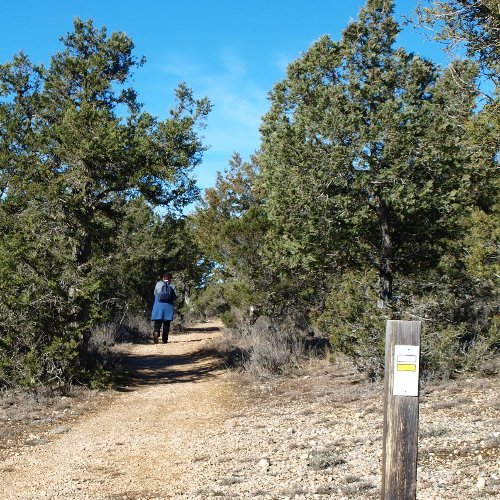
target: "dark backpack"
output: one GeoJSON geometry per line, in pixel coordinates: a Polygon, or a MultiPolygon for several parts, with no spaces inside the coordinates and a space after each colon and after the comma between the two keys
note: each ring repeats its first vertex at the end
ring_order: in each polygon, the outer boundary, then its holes
{"type": "Polygon", "coordinates": [[[177,297],[175,292],[173,288],[168,283],[164,283],[160,292],[159,297],[159,302],[173,304],[177,297]]]}

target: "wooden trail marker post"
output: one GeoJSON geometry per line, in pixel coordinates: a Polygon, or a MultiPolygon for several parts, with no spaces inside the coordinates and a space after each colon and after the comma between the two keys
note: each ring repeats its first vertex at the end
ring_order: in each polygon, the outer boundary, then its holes
{"type": "Polygon", "coordinates": [[[419,369],[421,321],[402,321],[388,320],[386,330],[385,369],[384,409],[382,481],[381,499],[386,500],[408,500],[416,498],[417,453],[418,444],[419,384],[419,369]]]}

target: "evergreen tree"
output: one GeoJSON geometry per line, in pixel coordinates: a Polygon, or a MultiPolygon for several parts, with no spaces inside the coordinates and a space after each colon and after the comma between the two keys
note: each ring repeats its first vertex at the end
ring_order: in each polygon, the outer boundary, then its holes
{"type": "MultiPolygon", "coordinates": [[[[12,323],[1,322],[0,328],[6,339],[5,364],[9,364],[16,332],[22,324],[23,312],[27,305],[31,311],[24,337],[38,336],[39,352],[51,344],[51,335],[60,336],[62,345],[77,342],[81,351],[86,351],[78,332],[87,336],[90,323],[103,318],[102,296],[109,296],[112,279],[109,262],[117,247],[114,235],[118,234],[123,220],[131,212],[126,207],[134,198],[141,197],[153,206],[164,206],[174,214],[197,197],[198,190],[190,173],[200,161],[204,150],[199,131],[210,109],[208,99],[195,100],[189,87],[182,83],[176,90],[176,102],[166,120],[160,120],[141,110],[135,91],[127,85],[131,72],[145,62],[134,57],[132,40],[122,32],[108,35],[105,28],[97,29],[92,22],[76,19],[73,32],[62,38],[64,49],[53,56],[48,67],[33,65],[22,52],[10,62],[0,66],[0,155],[1,223],[6,237],[0,245],[0,266],[7,272],[0,277],[3,294],[1,299],[2,318],[13,317],[12,323]],[[49,329],[50,317],[54,327],[49,329]]],[[[29,341],[19,352],[34,352],[29,341]]]]}
{"type": "Polygon", "coordinates": [[[478,62],[484,75],[491,79],[497,87],[499,83],[500,67],[500,13],[497,0],[440,0],[432,2],[429,6],[419,5],[417,11],[420,24],[434,31],[434,39],[444,44],[446,49],[453,56],[457,50],[464,46],[468,57],[478,62]]]}
{"type": "Polygon", "coordinates": [[[286,79],[276,85],[271,97],[272,105],[262,125],[262,146],[259,162],[261,167],[260,186],[272,226],[267,249],[271,265],[303,274],[319,284],[350,269],[375,268],[379,277],[378,294],[380,306],[393,306],[395,276],[416,275],[420,270],[436,263],[444,245],[453,234],[460,209],[461,195],[469,189],[462,177],[466,157],[461,146],[465,122],[471,115],[475,95],[465,93],[455,82],[454,74],[458,72],[470,82],[474,75],[473,69],[465,63],[457,63],[451,71],[442,72],[429,61],[393,47],[399,29],[393,17],[393,1],[369,0],[360,13],[359,20],[348,25],[340,42],[333,42],[326,36],[317,41],[302,57],[289,66],[286,79]]]}
{"type": "MultiPolygon", "coordinates": [[[[211,283],[209,291],[198,301],[202,303],[207,302],[203,307],[211,309],[215,308],[222,312],[231,307],[235,310],[248,308],[251,304],[255,309],[259,306],[260,299],[257,291],[262,285],[265,277],[260,250],[266,226],[266,219],[259,202],[253,190],[253,186],[258,170],[255,164],[243,161],[240,155],[235,153],[229,163],[229,167],[223,174],[218,173],[214,188],[207,189],[201,202],[192,218],[195,238],[200,250],[212,264],[210,279],[211,283]]],[[[225,321],[232,321],[230,315],[226,314],[225,321]]]]}
{"type": "Polygon", "coordinates": [[[461,55],[463,48],[468,57],[477,63],[481,73],[482,93],[479,111],[467,122],[466,135],[463,145],[469,155],[464,178],[469,182],[468,200],[470,204],[464,211],[460,222],[462,238],[456,241],[452,252],[445,257],[440,272],[447,278],[450,300],[438,300],[439,315],[445,315],[447,322],[454,325],[455,330],[461,330],[455,356],[446,356],[458,365],[462,364],[469,368],[475,368],[500,349],[499,298],[500,225],[499,202],[500,185],[498,175],[500,143],[500,109],[499,90],[500,60],[500,13],[497,0],[442,0],[417,9],[420,24],[434,31],[434,39],[444,44],[445,50],[453,56],[461,55]]]}

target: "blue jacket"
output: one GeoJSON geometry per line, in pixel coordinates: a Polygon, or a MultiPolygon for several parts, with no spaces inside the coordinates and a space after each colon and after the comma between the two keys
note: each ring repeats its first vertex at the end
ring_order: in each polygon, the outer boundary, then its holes
{"type": "MultiPolygon", "coordinates": [[[[174,305],[166,303],[159,302],[159,294],[164,283],[162,279],[156,283],[154,290],[154,302],[151,315],[151,321],[172,321],[174,318],[174,305]]],[[[175,290],[175,286],[171,282],[170,285],[175,290]]]]}

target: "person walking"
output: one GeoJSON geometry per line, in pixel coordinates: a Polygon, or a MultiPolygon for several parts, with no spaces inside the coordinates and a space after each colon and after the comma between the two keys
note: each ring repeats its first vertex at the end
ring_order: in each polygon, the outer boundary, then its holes
{"type": "Polygon", "coordinates": [[[153,334],[153,339],[155,343],[158,343],[160,332],[162,329],[162,339],[163,343],[167,343],[170,328],[170,324],[174,317],[174,302],[176,298],[176,292],[175,285],[171,284],[172,275],[169,273],[163,273],[160,281],[157,282],[154,288],[154,302],[152,310],[151,319],[154,323],[153,334]]]}

